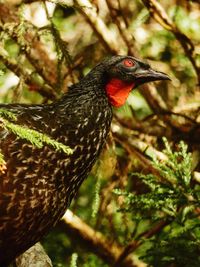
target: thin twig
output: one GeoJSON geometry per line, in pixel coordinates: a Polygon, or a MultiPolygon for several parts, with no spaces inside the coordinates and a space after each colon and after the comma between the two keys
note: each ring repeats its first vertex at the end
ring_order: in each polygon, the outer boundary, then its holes
{"type": "MultiPolygon", "coordinates": [[[[130,55],[134,55],[135,51],[134,43],[134,39],[132,35],[128,32],[127,27],[127,25],[124,20],[122,16],[122,9],[119,16],[119,14],[118,14],[120,10],[118,9],[120,8],[119,5],[117,11],[114,6],[114,2],[109,0],[106,0],[106,2],[108,6],[110,13],[112,19],[115,24],[118,28],[120,35],[122,38],[128,49],[128,54],[130,55]]],[[[115,3],[116,5],[116,2],[115,3]]]]}
{"type": "Polygon", "coordinates": [[[42,44],[39,40],[38,29],[34,25],[27,21],[22,25],[20,27],[26,27],[26,30],[23,36],[23,39],[19,37],[17,29],[20,25],[20,21],[17,10],[13,9],[9,9],[9,7],[4,4],[0,4],[0,30],[6,32],[19,46],[21,50],[21,54],[24,54],[29,61],[45,82],[47,84],[51,87],[53,87],[55,80],[55,70],[52,69],[54,65],[47,54],[42,44]],[[14,23],[16,24],[10,28],[10,23],[14,23]],[[46,66],[51,66],[51,68],[46,68],[46,66]]]}
{"type": "Polygon", "coordinates": [[[117,260],[113,266],[114,267],[118,267],[123,266],[121,265],[128,256],[129,254],[133,252],[143,243],[145,239],[147,239],[160,232],[164,227],[170,223],[171,222],[165,221],[160,221],[160,222],[149,230],[144,232],[138,236],[137,240],[135,240],[129,243],[124,249],[122,253],[117,260]]]}
{"type": "Polygon", "coordinates": [[[109,30],[105,23],[99,16],[96,11],[95,7],[87,0],[77,0],[73,1],[79,6],[79,11],[85,18],[100,40],[101,42],[109,53],[114,54],[122,54],[125,52],[123,48],[124,47],[120,47],[112,31],[109,30]]]}

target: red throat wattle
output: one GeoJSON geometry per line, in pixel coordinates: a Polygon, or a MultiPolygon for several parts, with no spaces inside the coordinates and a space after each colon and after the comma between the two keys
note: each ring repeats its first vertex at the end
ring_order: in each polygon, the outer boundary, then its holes
{"type": "Polygon", "coordinates": [[[118,107],[122,106],[125,102],[128,97],[130,92],[134,87],[134,83],[132,82],[126,82],[119,79],[112,78],[107,84],[106,87],[106,91],[109,101],[113,106],[118,107]]]}

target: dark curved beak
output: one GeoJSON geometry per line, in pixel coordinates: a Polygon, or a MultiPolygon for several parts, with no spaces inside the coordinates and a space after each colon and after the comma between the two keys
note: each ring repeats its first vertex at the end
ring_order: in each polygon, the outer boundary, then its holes
{"type": "Polygon", "coordinates": [[[145,83],[148,82],[162,80],[171,80],[168,75],[162,72],[156,71],[151,68],[146,69],[140,68],[135,74],[135,78],[136,84],[137,86],[145,83]]]}

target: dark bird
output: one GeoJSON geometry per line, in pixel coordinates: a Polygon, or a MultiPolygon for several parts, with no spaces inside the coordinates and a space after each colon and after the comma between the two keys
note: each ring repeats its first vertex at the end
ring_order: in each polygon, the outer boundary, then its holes
{"type": "Polygon", "coordinates": [[[0,126],[0,151],[4,155],[5,165],[0,171],[0,267],[5,266],[14,260],[16,256],[22,253],[38,241],[58,222],[65,212],[78,189],[83,181],[87,176],[98,156],[109,132],[112,119],[112,106],[119,107],[124,104],[131,90],[141,84],[152,81],[169,79],[166,74],[153,70],[150,65],[130,56],[115,56],[101,62],[95,67],[78,83],[69,88],[68,92],[60,99],[50,104],[35,105],[17,104],[0,104],[0,108],[12,112],[17,118],[17,124],[36,130],[68,146],[74,150],[70,156],[61,151],[57,151],[47,144],[40,148],[35,147],[28,141],[18,137],[12,132],[0,126]]]}

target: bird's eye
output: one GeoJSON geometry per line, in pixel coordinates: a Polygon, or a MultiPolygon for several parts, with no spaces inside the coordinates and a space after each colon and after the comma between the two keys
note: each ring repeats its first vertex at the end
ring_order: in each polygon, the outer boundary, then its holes
{"type": "Polygon", "coordinates": [[[125,59],[123,62],[124,66],[129,67],[133,67],[135,64],[133,60],[129,59],[125,59]]]}

